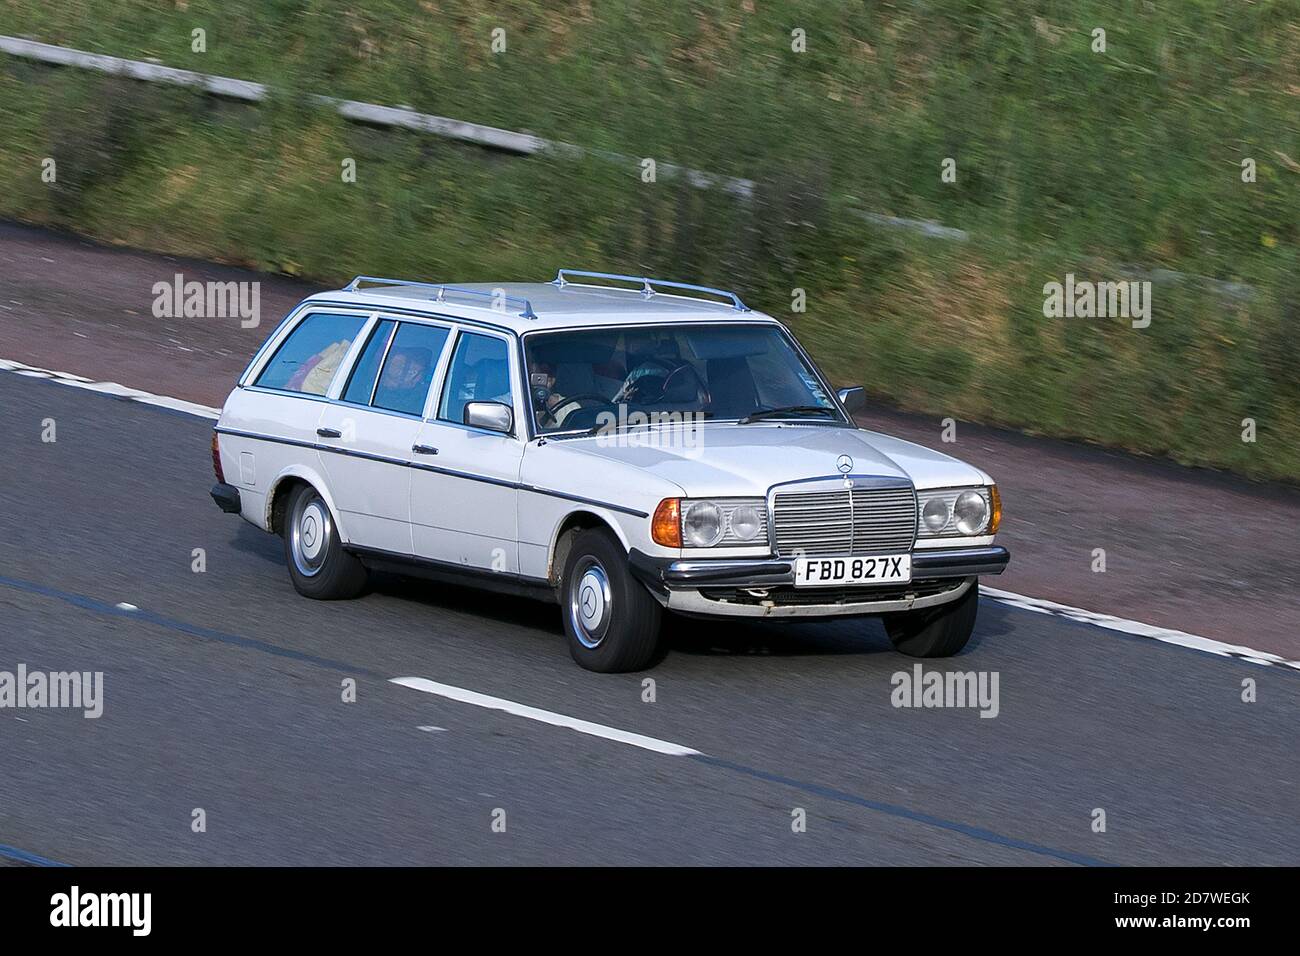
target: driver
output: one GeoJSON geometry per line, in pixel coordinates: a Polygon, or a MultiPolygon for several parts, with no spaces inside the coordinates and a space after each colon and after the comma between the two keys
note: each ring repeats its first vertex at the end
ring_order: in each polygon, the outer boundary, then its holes
{"type": "Polygon", "coordinates": [[[529,385],[535,416],[539,427],[544,427],[547,419],[553,419],[552,411],[563,403],[564,397],[554,390],[556,382],[554,367],[544,362],[536,362],[530,367],[529,385]]]}

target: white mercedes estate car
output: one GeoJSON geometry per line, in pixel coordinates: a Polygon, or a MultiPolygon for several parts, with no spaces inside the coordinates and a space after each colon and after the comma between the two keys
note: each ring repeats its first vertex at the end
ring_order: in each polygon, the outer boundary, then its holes
{"type": "Polygon", "coordinates": [[[320,600],[361,595],[371,570],[396,572],[532,596],[559,604],[571,654],[582,667],[608,672],[644,669],[660,657],[663,611],[702,617],[805,620],[878,615],[897,650],[919,657],[952,655],[966,644],[976,620],[979,575],[1001,573],[1010,556],[993,541],[1001,517],[998,490],[988,474],[947,455],[856,426],[850,414],[866,401],[863,388],[834,389],[788,330],[774,318],[748,309],[735,293],[681,283],[565,269],[551,283],[449,285],[366,277],[299,303],[261,347],[229,396],[213,433],[214,499],[223,509],[283,538],[288,574],[299,594],[320,600]]]}

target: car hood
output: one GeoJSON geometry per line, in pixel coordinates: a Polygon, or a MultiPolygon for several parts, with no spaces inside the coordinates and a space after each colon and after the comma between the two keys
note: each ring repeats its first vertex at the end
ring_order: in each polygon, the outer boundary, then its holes
{"type": "Polygon", "coordinates": [[[678,485],[689,496],[764,495],[772,485],[795,480],[839,476],[841,455],[853,459],[849,475],[909,478],[919,488],[942,487],[987,483],[987,475],[950,456],[879,433],[844,427],[785,423],[707,424],[699,426],[668,426],[631,430],[615,437],[601,436],[559,440],[555,443],[575,453],[625,464],[678,485]]]}

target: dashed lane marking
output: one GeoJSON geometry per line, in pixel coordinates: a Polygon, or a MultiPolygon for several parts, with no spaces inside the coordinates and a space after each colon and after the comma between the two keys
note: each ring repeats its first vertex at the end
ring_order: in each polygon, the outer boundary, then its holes
{"type": "Polygon", "coordinates": [[[525,705],[506,699],[495,697],[417,677],[400,677],[389,680],[394,684],[476,706],[505,712],[520,717],[629,745],[671,756],[699,756],[699,751],[677,744],[525,705]]]}

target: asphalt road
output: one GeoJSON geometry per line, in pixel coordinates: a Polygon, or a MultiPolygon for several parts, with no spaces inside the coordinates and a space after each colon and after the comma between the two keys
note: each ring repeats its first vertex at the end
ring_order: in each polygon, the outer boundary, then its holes
{"type": "Polygon", "coordinates": [[[582,671],[568,659],[555,607],[393,578],[353,603],[313,603],[292,591],[276,540],[212,505],[208,421],[5,373],[0,383],[0,670],[103,671],[103,716],[86,720],[78,710],[0,710],[0,856],[30,855],[71,864],[1295,864],[1300,857],[1299,674],[1126,636],[984,600],[973,644],[945,667],[999,674],[999,715],[989,720],[973,709],[902,709],[891,706],[891,675],[914,664],[893,652],[877,623],[719,626],[670,620],[672,651],[654,672],[607,677],[582,671]],[[697,749],[702,756],[672,756],[395,685],[394,677],[419,677],[697,749]],[[357,701],[343,703],[341,682],[356,679],[357,701]],[[1256,680],[1257,702],[1242,702],[1243,679],[1256,680]],[[792,832],[794,808],[806,810],[807,832],[792,832]],[[1092,832],[1095,807],[1106,811],[1106,832],[1092,832]],[[206,832],[191,831],[194,809],[206,812],[206,832]],[[42,442],[44,420],[55,419],[57,441],[42,442]],[[193,548],[205,549],[206,571],[193,571],[193,548]],[[643,702],[644,678],[654,678],[656,702],[643,702]],[[491,826],[503,809],[505,833],[491,826]]]}

